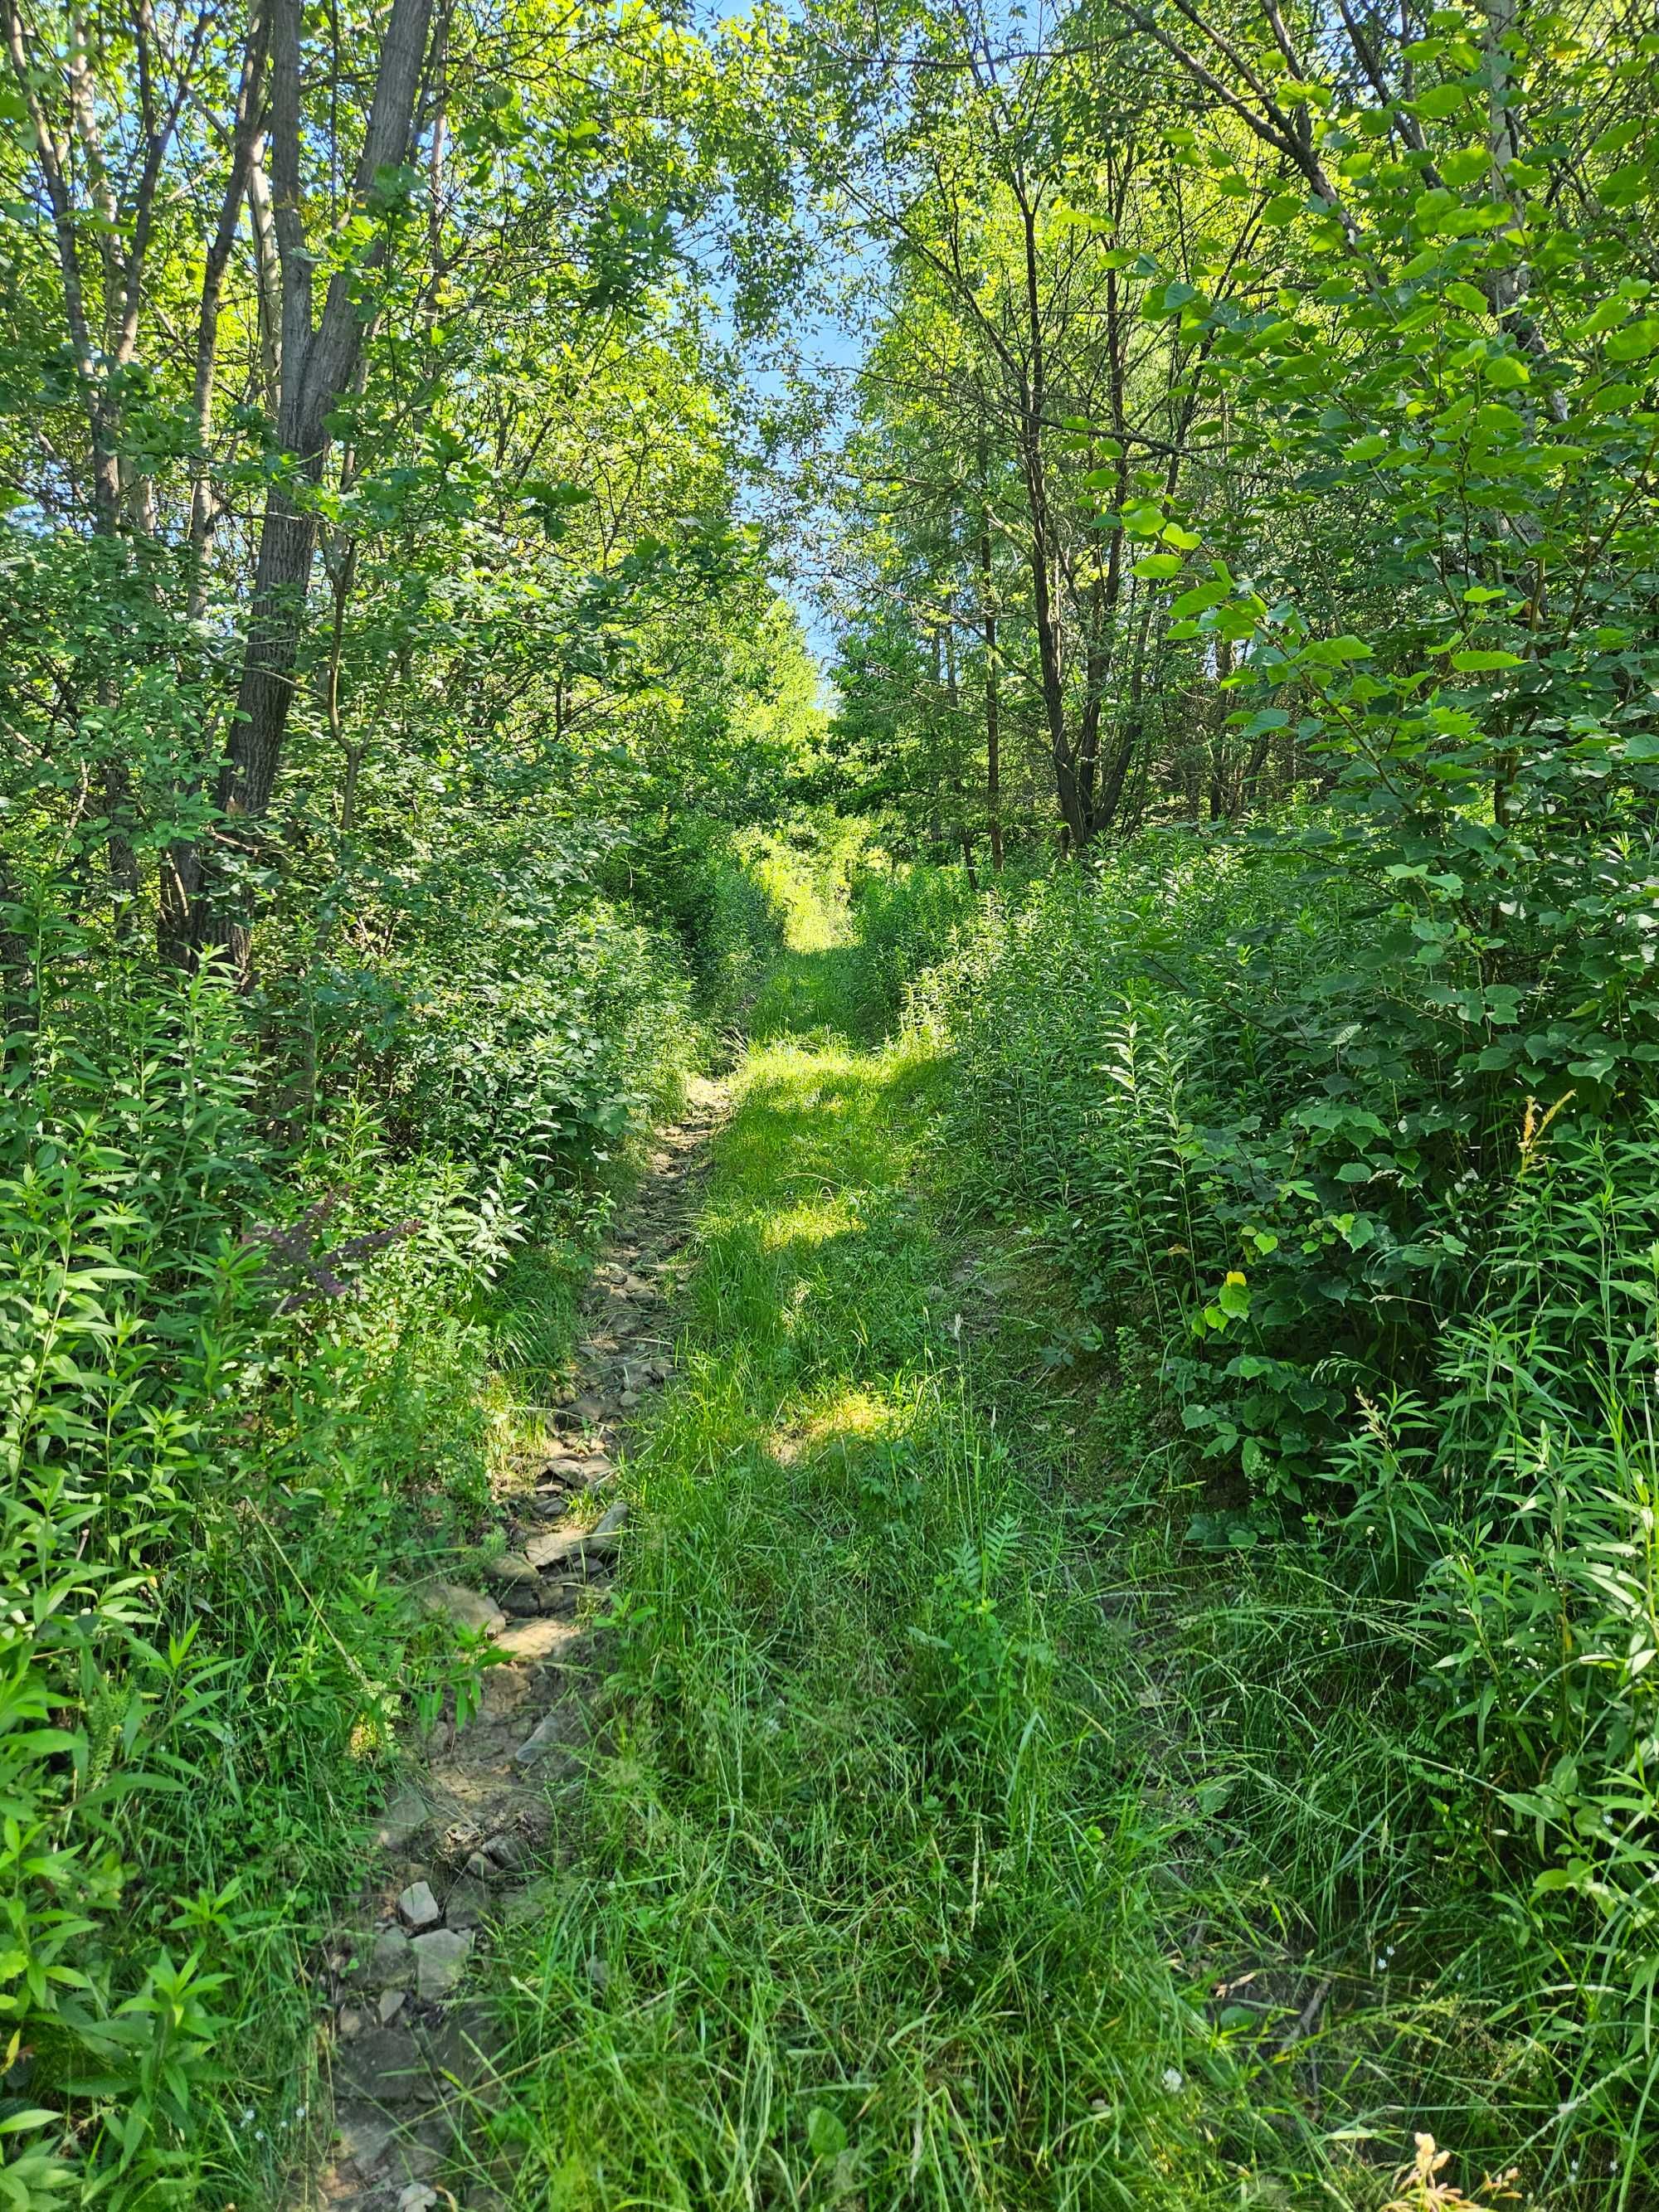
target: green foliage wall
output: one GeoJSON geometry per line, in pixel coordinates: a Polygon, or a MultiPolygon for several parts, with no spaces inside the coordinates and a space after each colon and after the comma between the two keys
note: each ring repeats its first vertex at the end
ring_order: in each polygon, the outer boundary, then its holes
{"type": "MultiPolygon", "coordinates": [[[[870,897],[872,988],[888,993],[896,945],[913,968],[905,1016],[948,1044],[957,1066],[948,1140],[955,1172],[980,1203],[1039,1234],[1074,1286],[1077,1333],[1140,1406],[1142,1445],[1191,1501],[1180,1516],[1188,1559],[1246,1559],[1285,1635],[1318,1641],[1332,1759],[1364,1783],[1340,1832],[1388,1813],[1392,1869],[1416,1868],[1415,1912],[1430,1921],[1474,1894],[1493,1903],[1486,1974],[1496,2004],[1523,2002],[1533,2033],[1566,2053],[1589,2109],[1627,2129],[1631,2078],[1650,2067],[1654,1709],[1650,1680],[1659,1607],[1651,1419],[1659,1343],[1653,1211],[1659,1134],[1645,1103],[1613,1121],[1569,1103],[1553,1115],[1510,1088],[1470,1113],[1462,1038],[1440,1027],[1407,1059],[1395,1046],[1419,970],[1359,963],[1372,913],[1281,850],[1152,836],[1098,870],[964,905],[962,886],[909,879],[870,897]],[[1355,1705],[1353,1768],[1343,1766],[1346,1703],[1355,1705]],[[1366,1647],[1353,1674],[1337,1663],[1348,1644],[1366,1647]]],[[[1275,1793],[1310,1787],[1292,1759],[1255,1807],[1230,1800],[1232,1817],[1276,1823],[1275,1793]]]]}

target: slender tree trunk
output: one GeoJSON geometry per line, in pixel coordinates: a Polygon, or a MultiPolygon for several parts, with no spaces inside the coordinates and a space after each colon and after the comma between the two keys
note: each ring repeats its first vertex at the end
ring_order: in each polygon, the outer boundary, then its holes
{"type": "MultiPolygon", "coordinates": [[[[278,769],[299,668],[307,598],[318,539],[318,520],[313,502],[279,483],[266,496],[241,678],[216,793],[228,854],[204,871],[193,902],[192,929],[196,944],[224,949],[244,983],[252,979],[251,896],[238,875],[254,863],[278,769]]],[[[362,352],[363,325],[350,273],[336,272],[313,329],[311,256],[301,228],[301,0],[272,0],[271,184],[282,281],[282,386],[279,425],[283,445],[297,458],[301,483],[308,489],[321,483],[329,450],[328,416],[351,384],[362,352]]],[[[426,49],[432,0],[393,0],[352,197],[363,206],[379,170],[401,162],[408,152],[426,49]]]]}
{"type": "Polygon", "coordinates": [[[215,505],[206,452],[210,436],[223,279],[234,245],[252,168],[269,36],[269,11],[256,0],[244,54],[232,137],[230,165],[216,230],[204,260],[198,311],[192,393],[194,447],[189,538],[191,567],[188,599],[188,618],[199,621],[206,606],[206,551],[215,520],[215,505]]]}
{"type": "Polygon", "coordinates": [[[1058,806],[1073,847],[1080,852],[1089,842],[1089,828],[1081,801],[1075,762],[1066,724],[1063,665],[1059,621],[1051,567],[1054,538],[1048,502],[1043,440],[1043,412],[1047,402],[1045,346],[1042,327],[1035,204],[1021,186],[1019,197],[1024,231],[1028,359],[1020,440],[1030,526],[1030,556],[1042,701],[1052,757],[1058,806]]]}
{"type": "Polygon", "coordinates": [[[991,532],[988,507],[981,507],[978,540],[981,622],[986,653],[984,683],[988,822],[992,868],[1000,874],[1005,864],[1001,812],[1000,702],[998,664],[998,621],[994,594],[991,532]]]}

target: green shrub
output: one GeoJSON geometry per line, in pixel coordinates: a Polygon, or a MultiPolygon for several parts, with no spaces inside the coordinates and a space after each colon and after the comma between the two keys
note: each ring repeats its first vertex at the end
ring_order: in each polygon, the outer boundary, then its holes
{"type": "Polygon", "coordinates": [[[355,975],[333,963],[275,978],[264,1000],[244,999],[213,973],[167,980],[40,923],[38,983],[9,1046],[0,1114],[0,1794],[8,1816],[0,1845],[0,2014],[10,2046],[10,2116],[0,2203],[199,2204],[239,2193],[268,2202],[305,2102],[303,1956],[359,1858],[365,1820],[386,1792],[399,1734],[473,1692],[465,1641],[404,1595],[408,1583],[478,1534],[489,1500],[483,1399],[495,1358],[562,1359],[574,1316],[559,1258],[531,1262],[560,1224],[578,1229],[619,1139],[673,1100],[695,1033],[685,971],[661,937],[592,899],[446,965],[425,945],[355,975]]]}
{"type": "Polygon", "coordinates": [[[900,1015],[908,987],[947,953],[957,932],[976,911],[978,902],[963,870],[955,867],[927,868],[912,866],[894,872],[866,868],[854,880],[852,890],[854,925],[859,945],[857,1012],[873,1030],[886,1026],[900,1015]]]}
{"type": "Polygon", "coordinates": [[[957,1121],[966,1156],[990,1165],[997,1192],[1045,1213],[1109,1328],[1127,1323],[1156,1340],[1184,1424],[1219,1472],[1237,1468],[1270,1509],[1303,1502],[1345,1423],[1352,1392],[1425,1381],[1440,1321],[1460,1305],[1482,1243],[1484,1198],[1525,1105],[1499,1085],[1478,1097],[1458,1066],[1461,1036],[1404,1054],[1392,1003],[1419,987],[1410,969],[1356,973],[1352,958],[1369,927],[1364,903],[1284,852],[1155,836],[1116,855],[1091,881],[1069,875],[986,904],[916,993],[916,1016],[950,1034],[963,1071],[957,1121]]]}
{"type": "Polygon", "coordinates": [[[1651,2018],[1659,1972],[1659,1726],[1655,1371],[1659,1361],[1659,1112],[1641,1100],[1531,1104],[1501,1071],[1474,1070],[1459,1027],[1417,1027],[1431,989],[1409,969],[1356,959],[1375,915],[1270,848],[1155,836],[1117,854],[1091,884],[1063,878],[980,906],[912,991],[912,1018],[949,1042],[957,1062],[947,1130],[953,1173],[971,1196],[1031,1229],[1071,1272],[1090,1340],[1152,1370],[1206,1486],[1186,1543],[1216,1555],[1217,1589],[1182,1627],[1191,1786],[1215,1806],[1222,1911],[1290,1910],[1324,1955],[1363,1975],[1382,1929],[1430,2011],[1478,2003],[1506,2038],[1502,2087],[1465,2079],[1440,2027],[1394,2061],[1427,2097],[1457,2096],[1499,2146],[1527,2123],[1570,2160],[1598,2136],[1633,2185],[1645,2172],[1635,2114],[1659,2063],[1651,2018]]]}

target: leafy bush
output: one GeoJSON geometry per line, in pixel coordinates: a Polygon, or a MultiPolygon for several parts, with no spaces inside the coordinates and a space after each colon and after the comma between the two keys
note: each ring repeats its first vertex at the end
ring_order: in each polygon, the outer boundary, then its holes
{"type": "Polygon", "coordinates": [[[1615,1976],[1616,2012],[1628,1996],[1643,2007],[1659,1972],[1655,1948],[1654,1759],[1659,1742],[1659,1554],[1654,1545],[1659,1487],[1653,1425],[1659,1346],[1659,1115],[1650,1104],[1629,1130],[1565,1128],[1556,1141],[1539,1139],[1516,1183],[1470,1309],[1443,1333],[1431,1401],[1401,1392],[1366,1412],[1332,1469],[1354,1495],[1341,1530],[1344,1555],[1364,1558],[1371,1587],[1412,1600],[1413,1630],[1431,1649],[1437,1729],[1460,1744],[1472,1733],[1491,1796],[1480,1810],[1485,1830],[1514,1826],[1546,1863],[1533,1887],[1538,1899],[1569,1893],[1595,1906],[1610,1949],[1640,1958],[1633,1984],[1615,1976]]]}
{"type": "Polygon", "coordinates": [[[1507,2093],[1575,2142],[1599,2125],[1631,2145],[1631,2098],[1651,2070],[1655,1946],[1659,1568],[1653,1541],[1659,1477],[1653,1444],[1659,1313],[1659,1111],[1634,1099],[1613,1113],[1530,1103],[1500,1072],[1474,1071],[1455,1025],[1397,1049],[1428,1001],[1411,966],[1354,959],[1375,914],[1317,882],[1285,848],[1154,837],[1127,849],[1090,885],[1066,878],[978,904],[942,960],[912,985],[912,1016],[951,1043],[958,1064],[948,1127],[955,1173],[981,1202],[1037,1228],[1072,1271],[1091,1339],[1133,1370],[1147,1347],[1179,1437],[1208,1469],[1208,1494],[1186,1538],[1237,1559],[1223,1598],[1195,1612],[1185,1632],[1193,1709],[1204,1716],[1194,1786],[1223,1775],[1231,1868],[1295,1900],[1338,1954],[1408,1917],[1426,1953],[1413,1966],[1504,2011],[1533,2056],[1507,2093]]]}
{"type": "Polygon", "coordinates": [[[739,1011],[783,945],[787,914],[775,886],[767,878],[768,847],[752,836],[735,836],[727,825],[705,815],[686,811],[639,829],[611,855],[603,879],[654,925],[672,933],[705,1009],[714,1020],[729,1019],[739,1011]]]}
{"type": "Polygon", "coordinates": [[[853,908],[860,949],[858,967],[859,1012],[871,1026],[882,1027],[896,1018],[903,1006],[907,985],[945,955],[958,927],[975,913],[978,902],[963,869],[909,867],[890,873],[873,868],[862,871],[853,884],[853,908]]]}
{"type": "MultiPolygon", "coordinates": [[[[917,989],[917,1012],[953,1037],[964,1071],[958,1121],[969,1155],[994,1163],[998,1188],[1042,1207],[1060,1228],[1091,1298],[1157,1340],[1186,1426],[1219,1468],[1240,1468],[1258,1499],[1304,1503],[1358,1386],[1371,1391],[1427,1381],[1441,1322],[1464,1300],[1526,1106],[1509,1076],[1470,1077],[1463,1035],[1425,1000],[1426,969],[1358,959],[1376,926],[1365,888],[1312,872],[1293,849],[1155,836],[1128,848],[1092,880],[1066,876],[982,904],[978,922],[917,989]],[[1421,1018],[1411,1048],[1401,1042],[1415,1006],[1421,1018]]],[[[891,956],[884,945],[872,957],[884,978],[891,956]]]]}

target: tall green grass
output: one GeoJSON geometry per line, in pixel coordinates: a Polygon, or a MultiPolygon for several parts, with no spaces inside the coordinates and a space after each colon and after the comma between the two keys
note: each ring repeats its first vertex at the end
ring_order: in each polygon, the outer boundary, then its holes
{"type": "Polygon", "coordinates": [[[845,959],[833,948],[796,960],[769,996],[768,1042],[750,1053],[736,1118],[719,1143],[678,1373],[628,1478],[635,1510],[624,1586],[605,1627],[607,1690],[599,1748],[573,1820],[571,1856],[513,1954],[516,2102],[493,2123],[520,2204],[716,2208],[769,2203],[1194,2208],[1238,2199],[1206,2132],[1232,2080],[1224,2051],[1162,1953],[1151,1894],[1160,1852],[1139,1783],[1130,1670],[1115,1626],[1061,1554],[1062,1521],[1037,1468],[1006,1439],[978,1388],[975,1348],[915,1167],[942,1076],[927,1049],[857,1052],[827,1033],[851,1015],[845,959]],[[811,1036],[783,1033],[793,1009],[811,1036]]]}

